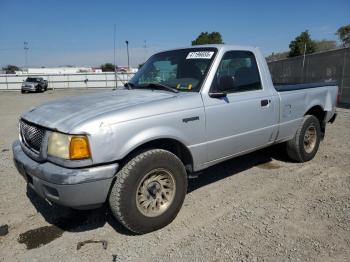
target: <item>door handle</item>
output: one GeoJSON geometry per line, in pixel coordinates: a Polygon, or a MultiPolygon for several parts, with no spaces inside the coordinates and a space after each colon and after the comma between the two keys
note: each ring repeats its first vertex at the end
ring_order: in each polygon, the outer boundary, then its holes
{"type": "Polygon", "coordinates": [[[265,107],[269,105],[271,102],[271,100],[266,99],[262,99],[264,100],[261,100],[261,107],[265,107]]]}

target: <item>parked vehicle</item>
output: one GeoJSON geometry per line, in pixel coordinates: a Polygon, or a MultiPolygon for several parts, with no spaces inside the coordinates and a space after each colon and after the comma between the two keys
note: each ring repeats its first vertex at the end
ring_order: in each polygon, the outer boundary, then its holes
{"type": "Polygon", "coordinates": [[[164,227],[175,218],[181,207],[186,194],[188,177],[210,166],[243,154],[278,143],[285,143],[287,154],[296,162],[310,161],[315,155],[326,130],[326,123],[335,121],[338,87],[332,83],[327,83],[274,86],[265,59],[257,48],[240,46],[210,45],[171,50],[153,55],[142,67],[125,87],[109,92],[64,99],[39,106],[23,114],[20,119],[20,140],[13,143],[14,160],[18,170],[39,195],[53,202],[78,209],[94,208],[101,205],[107,201],[114,216],[120,223],[133,232],[141,234],[164,227]]]}
{"type": "Polygon", "coordinates": [[[22,93],[27,92],[43,92],[47,90],[48,86],[48,82],[41,77],[28,77],[23,83],[21,89],[21,91],[22,93]]]}

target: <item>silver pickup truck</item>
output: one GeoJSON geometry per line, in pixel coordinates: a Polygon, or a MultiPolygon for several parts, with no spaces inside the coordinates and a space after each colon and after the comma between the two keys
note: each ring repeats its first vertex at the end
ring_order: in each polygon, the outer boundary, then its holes
{"type": "Polygon", "coordinates": [[[94,208],[107,202],[115,218],[128,229],[139,234],[156,230],[170,223],[180,210],[186,194],[188,177],[210,166],[243,154],[284,141],[287,153],[295,162],[304,162],[313,158],[325,133],[326,123],[335,121],[338,87],[333,83],[307,84],[274,86],[265,60],[258,48],[242,46],[207,45],[165,51],[152,56],[125,86],[112,91],[69,98],[41,105],[23,114],[19,122],[19,140],[13,143],[14,162],[19,172],[39,195],[52,202],[78,209],[94,208]]]}
{"type": "Polygon", "coordinates": [[[23,83],[21,87],[21,93],[30,92],[42,92],[47,91],[48,85],[48,81],[43,79],[42,77],[28,77],[23,83]]]}

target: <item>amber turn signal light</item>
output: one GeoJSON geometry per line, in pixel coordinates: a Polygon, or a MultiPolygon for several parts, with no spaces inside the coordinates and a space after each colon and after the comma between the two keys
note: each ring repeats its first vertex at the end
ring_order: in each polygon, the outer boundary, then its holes
{"type": "Polygon", "coordinates": [[[91,156],[89,145],[87,137],[83,136],[73,136],[71,139],[70,143],[70,147],[69,154],[70,159],[83,159],[90,158],[91,156]]]}

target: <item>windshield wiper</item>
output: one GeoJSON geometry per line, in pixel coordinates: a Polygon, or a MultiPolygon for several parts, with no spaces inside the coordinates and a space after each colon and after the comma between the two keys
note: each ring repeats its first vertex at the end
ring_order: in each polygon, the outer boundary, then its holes
{"type": "Polygon", "coordinates": [[[158,83],[149,83],[142,86],[143,87],[150,88],[154,87],[155,88],[161,88],[168,91],[172,92],[177,93],[180,91],[175,88],[168,86],[158,83]]]}

